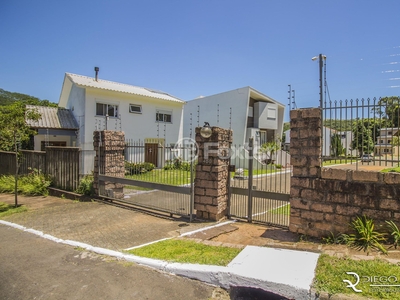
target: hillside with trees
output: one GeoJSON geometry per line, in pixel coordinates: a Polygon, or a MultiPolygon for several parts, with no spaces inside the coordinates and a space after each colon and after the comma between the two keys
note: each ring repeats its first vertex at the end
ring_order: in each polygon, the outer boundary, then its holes
{"type": "Polygon", "coordinates": [[[57,107],[57,104],[49,101],[50,100],[42,100],[36,97],[30,95],[14,92],[7,91],[3,89],[0,88],[0,106],[5,106],[10,105],[16,102],[20,102],[24,104],[33,105],[44,106],[53,107],[57,107]]]}

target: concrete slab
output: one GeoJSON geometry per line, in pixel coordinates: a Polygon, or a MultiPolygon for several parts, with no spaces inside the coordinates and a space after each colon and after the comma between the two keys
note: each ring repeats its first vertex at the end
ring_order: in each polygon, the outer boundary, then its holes
{"type": "MultiPolygon", "coordinates": [[[[287,291],[285,293],[288,297],[291,293],[290,290],[296,293],[302,291],[308,294],[315,274],[315,270],[319,256],[319,254],[310,252],[281,249],[250,246],[246,246],[232,262],[228,266],[229,271],[240,276],[254,279],[254,282],[260,281],[269,284],[270,288],[275,285],[279,290],[283,288],[287,291]]],[[[272,288],[270,291],[274,291],[272,288]]]]}

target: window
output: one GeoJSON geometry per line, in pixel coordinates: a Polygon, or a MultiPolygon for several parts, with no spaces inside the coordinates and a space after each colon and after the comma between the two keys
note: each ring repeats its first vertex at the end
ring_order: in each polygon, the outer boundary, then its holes
{"type": "Polygon", "coordinates": [[[65,147],[66,147],[66,142],[62,141],[49,141],[48,140],[47,145],[46,145],[46,141],[41,141],[41,151],[45,151],[46,146],[50,146],[65,147]]]}
{"type": "Polygon", "coordinates": [[[380,144],[383,144],[383,140],[380,140],[380,144]]]}
{"type": "Polygon", "coordinates": [[[270,108],[268,108],[267,113],[267,118],[270,119],[276,119],[276,109],[270,108]]]}
{"type": "Polygon", "coordinates": [[[134,113],[141,114],[142,112],[142,107],[141,105],[131,104],[129,106],[129,111],[130,113],[134,113]]]}
{"type": "Polygon", "coordinates": [[[101,103],[96,103],[96,115],[100,116],[104,116],[108,115],[110,117],[118,117],[118,105],[105,104],[101,103]]]}
{"type": "Polygon", "coordinates": [[[172,123],[172,113],[170,112],[157,112],[156,115],[156,122],[159,122],[172,123]]]}
{"type": "Polygon", "coordinates": [[[249,106],[248,111],[248,117],[253,117],[253,107],[249,106]]]}

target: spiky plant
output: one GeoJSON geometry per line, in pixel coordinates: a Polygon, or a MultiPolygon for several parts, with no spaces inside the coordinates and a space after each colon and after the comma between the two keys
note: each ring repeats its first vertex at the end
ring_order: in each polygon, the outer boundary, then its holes
{"type": "Polygon", "coordinates": [[[385,247],[380,243],[386,241],[384,234],[374,230],[375,229],[374,220],[365,216],[359,216],[351,222],[350,226],[354,231],[355,233],[348,235],[347,243],[349,246],[358,250],[362,250],[368,254],[372,248],[373,249],[381,252],[387,255],[387,251],[385,247]]]}
{"type": "Polygon", "coordinates": [[[386,221],[387,224],[389,228],[391,237],[392,237],[392,243],[396,250],[400,242],[400,231],[397,225],[392,221],[386,221]]]}

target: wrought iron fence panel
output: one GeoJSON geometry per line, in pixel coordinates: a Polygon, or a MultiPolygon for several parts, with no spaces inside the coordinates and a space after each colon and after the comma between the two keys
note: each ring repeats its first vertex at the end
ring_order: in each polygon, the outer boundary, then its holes
{"type": "Polygon", "coordinates": [[[360,164],[366,165],[377,166],[397,167],[400,161],[399,123],[400,107],[400,97],[386,97],[382,98],[366,98],[335,101],[326,102],[322,112],[322,156],[323,166],[335,164],[355,164],[357,169],[360,164]]]}

